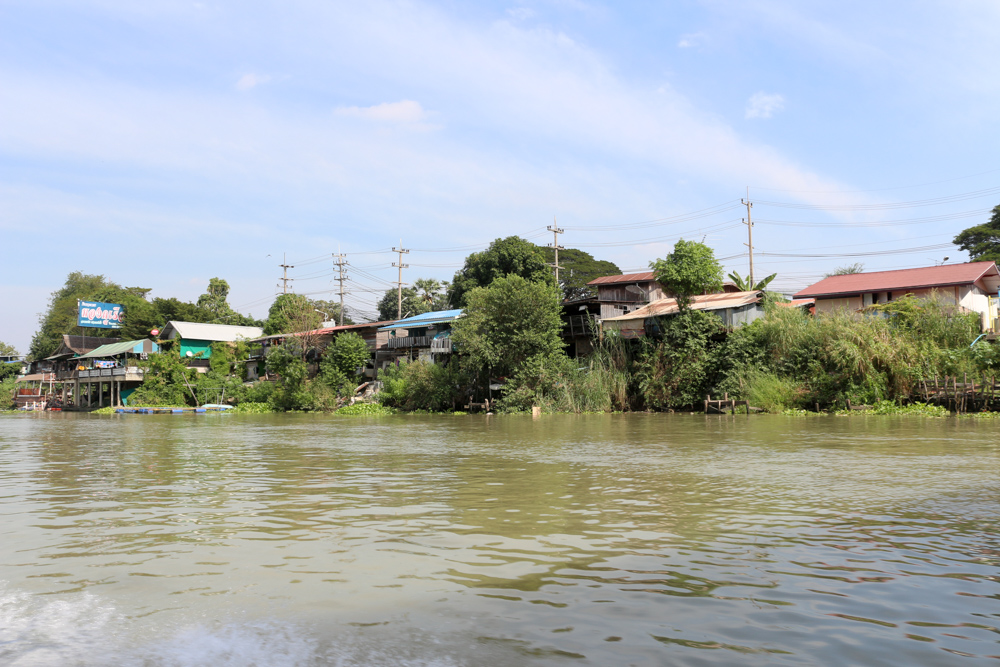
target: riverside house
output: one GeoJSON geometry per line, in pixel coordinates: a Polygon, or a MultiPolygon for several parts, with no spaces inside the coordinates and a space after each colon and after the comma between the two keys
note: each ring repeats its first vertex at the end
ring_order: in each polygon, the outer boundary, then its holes
{"type": "Polygon", "coordinates": [[[816,314],[843,309],[857,311],[874,304],[884,304],[910,294],[922,298],[936,297],[959,308],[965,312],[976,312],[982,317],[982,330],[997,330],[997,293],[1000,288],[1000,272],[993,261],[984,261],[959,264],[947,264],[939,266],[830,276],[798,292],[794,299],[814,298],[816,314]]]}
{"type": "Polygon", "coordinates": [[[173,341],[178,345],[181,358],[185,360],[188,365],[197,369],[204,373],[208,368],[212,342],[235,342],[242,339],[247,340],[258,338],[263,335],[263,329],[259,327],[173,321],[169,321],[160,334],[161,342],[173,341]]]}
{"type": "MultiPolygon", "coordinates": [[[[763,291],[744,291],[742,292],[723,292],[692,297],[691,309],[708,311],[719,317],[725,327],[731,330],[752,322],[764,316],[763,291]]],[[[604,319],[601,324],[603,332],[616,331],[625,338],[637,338],[648,335],[657,336],[660,332],[659,322],[660,318],[672,317],[680,312],[675,298],[663,298],[621,316],[604,319]]]]}

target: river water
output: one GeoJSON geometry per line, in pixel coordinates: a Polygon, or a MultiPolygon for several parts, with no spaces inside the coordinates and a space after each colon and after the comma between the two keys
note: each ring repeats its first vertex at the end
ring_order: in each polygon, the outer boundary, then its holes
{"type": "Polygon", "coordinates": [[[1000,653],[1000,470],[999,423],[948,418],[626,415],[341,417],[309,415],[91,415],[0,415],[0,665],[81,665],[190,666],[427,665],[995,664],[1000,653]]]}

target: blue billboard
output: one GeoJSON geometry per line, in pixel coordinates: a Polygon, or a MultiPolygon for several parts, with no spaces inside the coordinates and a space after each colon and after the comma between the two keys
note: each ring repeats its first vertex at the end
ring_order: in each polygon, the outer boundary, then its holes
{"type": "Polygon", "coordinates": [[[107,328],[120,328],[123,315],[123,310],[121,304],[90,302],[78,300],[78,325],[84,327],[107,328]]]}

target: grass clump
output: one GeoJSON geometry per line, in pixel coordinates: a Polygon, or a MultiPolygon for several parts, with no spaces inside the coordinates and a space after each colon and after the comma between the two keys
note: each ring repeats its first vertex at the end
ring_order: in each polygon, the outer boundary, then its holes
{"type": "Polygon", "coordinates": [[[397,410],[379,403],[358,403],[345,406],[336,410],[336,414],[347,415],[380,416],[397,414],[397,410]]]}

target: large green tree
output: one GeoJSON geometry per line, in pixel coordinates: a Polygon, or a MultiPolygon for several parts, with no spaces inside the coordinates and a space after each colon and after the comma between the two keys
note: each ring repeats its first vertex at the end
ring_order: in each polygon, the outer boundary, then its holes
{"type": "Polygon", "coordinates": [[[668,292],[676,295],[679,309],[684,310],[689,309],[693,296],[721,291],[723,286],[723,270],[721,264],[715,259],[713,250],[702,243],[680,239],[676,243],[672,252],[664,259],[657,259],[649,265],[654,271],[654,276],[668,292]]]}
{"type": "Polygon", "coordinates": [[[552,355],[560,352],[564,346],[561,337],[561,294],[554,284],[529,280],[518,274],[498,277],[489,286],[473,288],[466,296],[465,315],[453,323],[452,336],[456,349],[468,359],[474,367],[490,371],[493,375],[508,376],[512,374],[527,360],[538,355],[552,355]]]}
{"type": "Polygon", "coordinates": [[[377,304],[380,321],[395,320],[421,314],[432,311],[432,304],[427,302],[418,292],[417,288],[409,287],[404,287],[401,292],[402,302],[401,308],[399,308],[399,294],[396,289],[387,290],[377,304]]]}
{"type": "MultiPolygon", "coordinates": [[[[575,299],[584,298],[596,295],[596,291],[586,284],[598,277],[622,274],[620,268],[612,262],[604,260],[597,260],[589,253],[578,249],[568,248],[559,251],[559,263],[561,267],[559,274],[559,283],[565,299],[575,299]]],[[[554,252],[550,247],[542,248],[547,262],[554,263],[554,252]]]]}
{"type": "Polygon", "coordinates": [[[448,292],[448,301],[454,309],[466,306],[466,295],[475,288],[488,286],[495,280],[503,276],[516,275],[531,281],[554,285],[555,281],[552,268],[547,265],[545,255],[542,248],[516,236],[501,239],[497,239],[483,252],[470,254],[466,259],[463,268],[456,273],[448,292]]]}
{"type": "Polygon", "coordinates": [[[322,317],[316,310],[312,302],[305,296],[293,293],[286,293],[278,296],[272,304],[263,327],[265,335],[270,335],[308,331],[316,329],[321,325],[322,317]]]}
{"type": "Polygon", "coordinates": [[[1000,205],[993,207],[991,219],[984,223],[964,230],[955,237],[953,243],[969,254],[971,261],[989,261],[1000,262],[1000,205]]]}
{"type": "Polygon", "coordinates": [[[62,334],[74,334],[98,337],[119,337],[127,339],[137,339],[147,335],[151,327],[156,326],[155,310],[146,299],[149,289],[138,287],[123,287],[102,276],[73,272],[68,275],[63,287],[52,293],[47,310],[40,318],[40,326],[33,339],[29,351],[31,359],[42,359],[52,354],[61,345],[62,334]],[[124,313],[120,329],[111,329],[77,326],[78,300],[95,301],[122,304],[124,313]]]}

